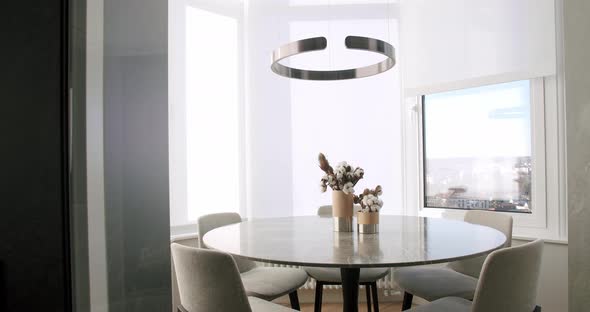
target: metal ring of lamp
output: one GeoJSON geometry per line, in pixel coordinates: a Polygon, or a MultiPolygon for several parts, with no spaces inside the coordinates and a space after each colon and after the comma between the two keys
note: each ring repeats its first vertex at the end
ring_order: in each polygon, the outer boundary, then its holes
{"type": "Polygon", "coordinates": [[[378,63],[363,67],[350,69],[321,71],[319,70],[308,70],[293,68],[280,64],[279,61],[288,57],[298,54],[326,49],[328,40],[324,37],[316,37],[295,41],[282,46],[272,52],[272,59],[271,70],[277,74],[285,77],[306,80],[341,80],[368,77],[382,73],[392,68],[395,64],[395,48],[390,44],[384,41],[368,37],[352,36],[345,37],[345,45],[347,49],[352,49],[368,51],[385,55],[386,59],[378,63]]]}

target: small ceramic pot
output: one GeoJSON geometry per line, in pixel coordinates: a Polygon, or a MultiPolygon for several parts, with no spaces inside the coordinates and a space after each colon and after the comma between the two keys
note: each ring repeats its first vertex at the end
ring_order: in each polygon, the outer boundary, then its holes
{"type": "Polygon", "coordinates": [[[357,226],[359,234],[373,234],[378,233],[379,227],[379,212],[362,212],[358,211],[357,214],[357,226]]]}

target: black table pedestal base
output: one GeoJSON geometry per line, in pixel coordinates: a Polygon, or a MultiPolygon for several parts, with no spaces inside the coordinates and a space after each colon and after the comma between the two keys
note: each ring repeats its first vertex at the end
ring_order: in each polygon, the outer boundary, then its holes
{"type": "Polygon", "coordinates": [[[358,312],[358,302],[359,282],[360,268],[341,268],[342,289],[343,299],[343,312],[358,312]]]}

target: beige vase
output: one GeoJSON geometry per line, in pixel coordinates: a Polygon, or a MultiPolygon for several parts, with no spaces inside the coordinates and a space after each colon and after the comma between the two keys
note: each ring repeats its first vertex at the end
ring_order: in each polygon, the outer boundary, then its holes
{"type": "Polygon", "coordinates": [[[357,214],[357,222],[358,232],[361,234],[373,234],[378,233],[379,219],[379,212],[362,212],[358,211],[357,214]]]}
{"type": "Polygon", "coordinates": [[[353,194],[346,194],[342,191],[332,191],[332,211],[334,222],[334,231],[341,232],[353,232],[353,194]]]}

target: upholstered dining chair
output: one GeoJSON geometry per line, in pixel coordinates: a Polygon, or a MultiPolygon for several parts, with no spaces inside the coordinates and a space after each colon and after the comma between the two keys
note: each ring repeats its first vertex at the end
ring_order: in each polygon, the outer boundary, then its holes
{"type": "MultiPolygon", "coordinates": [[[[412,303],[413,297],[415,295],[429,301],[433,301],[440,298],[452,296],[472,300],[475,293],[479,275],[486,256],[480,256],[480,257],[452,262],[441,268],[437,267],[413,267],[399,268],[394,270],[394,279],[404,292],[402,307],[402,311],[410,308],[412,303]]],[[[465,212],[464,221],[474,224],[487,226],[495,229],[503,233],[507,239],[504,247],[510,247],[512,239],[512,229],[513,221],[511,216],[495,212],[479,210],[472,210],[465,212]]]]}
{"type": "Polygon", "coordinates": [[[174,264],[177,271],[179,285],[180,301],[179,312],[247,312],[251,311],[262,312],[289,312],[294,310],[254,297],[247,297],[238,269],[232,257],[228,254],[218,251],[196,248],[173,243],[171,247],[174,264]]]}
{"type": "MultiPolygon", "coordinates": [[[[270,301],[282,296],[288,294],[292,308],[298,310],[300,309],[297,290],[306,283],[308,276],[304,270],[297,268],[275,267],[269,267],[257,266],[255,262],[248,260],[235,257],[234,259],[236,263],[247,295],[270,301]]],[[[201,245],[203,247],[202,239],[206,233],[216,228],[227,225],[241,222],[242,220],[239,214],[235,213],[216,213],[202,216],[198,220],[198,234],[201,245]]]]}
{"type": "Polygon", "coordinates": [[[540,308],[535,305],[543,245],[542,239],[519,246],[497,250],[488,255],[483,265],[474,296],[473,301],[458,297],[445,297],[409,310],[409,312],[437,312],[444,311],[467,312],[527,312],[540,311],[540,308]]]}
{"type": "MultiPolygon", "coordinates": [[[[321,312],[323,292],[323,286],[328,285],[338,285],[342,284],[340,269],[336,268],[328,268],[306,267],[304,269],[308,275],[316,280],[314,312],[321,312]]],[[[379,312],[377,281],[389,274],[389,268],[364,268],[360,269],[359,284],[365,286],[367,306],[367,311],[371,312],[371,298],[373,302],[373,311],[379,312]]],[[[332,217],[332,206],[329,205],[319,207],[317,214],[321,217],[332,217]]]]}

